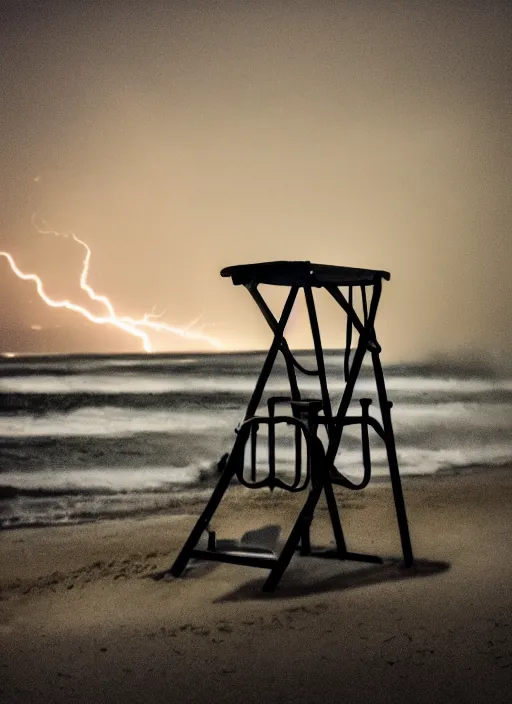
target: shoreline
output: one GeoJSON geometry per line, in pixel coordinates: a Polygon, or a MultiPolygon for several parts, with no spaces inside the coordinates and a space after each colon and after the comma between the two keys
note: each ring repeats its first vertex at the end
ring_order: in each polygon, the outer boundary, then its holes
{"type": "MultiPolygon", "coordinates": [[[[121,514],[92,516],[88,518],[66,521],[16,524],[0,526],[0,535],[7,532],[37,529],[76,527],[110,521],[120,521],[143,520],[171,515],[195,515],[200,512],[208,500],[216,484],[217,474],[214,481],[206,480],[195,485],[175,492],[155,492],[163,496],[168,495],[168,503],[157,509],[149,510],[136,510],[121,514]]],[[[486,476],[506,474],[512,474],[512,463],[506,463],[488,467],[478,464],[459,467],[441,468],[431,473],[401,474],[401,480],[404,487],[412,482],[435,482],[440,480],[468,476],[479,475],[486,476]]],[[[227,495],[239,493],[264,501],[266,492],[248,489],[237,484],[235,480],[228,490],[227,495]],[[253,490],[256,494],[252,495],[253,490]]],[[[378,490],[384,487],[391,487],[390,475],[379,475],[374,477],[364,491],[378,490]]],[[[347,496],[358,495],[358,491],[348,492],[347,496]]],[[[277,489],[276,494],[282,493],[277,489]]]]}
{"type": "MultiPolygon", "coordinates": [[[[155,514],[97,519],[80,523],[68,523],[40,526],[28,526],[1,531],[0,553],[3,569],[0,575],[0,598],[10,579],[15,581],[20,571],[38,575],[38,570],[43,571],[46,564],[57,566],[60,561],[65,568],[68,559],[81,564],[89,551],[108,554],[112,548],[102,540],[128,536],[132,546],[144,546],[154,530],[159,553],[171,555],[179,549],[188,532],[182,533],[182,525],[192,527],[207,501],[207,496],[194,502],[155,514]],[[25,544],[32,545],[30,559],[22,563],[15,558],[18,547],[25,544]]],[[[479,499],[481,505],[486,503],[485,487],[512,487],[512,465],[498,468],[478,468],[459,474],[419,475],[403,479],[402,484],[411,532],[414,538],[414,514],[418,509],[424,513],[423,502],[427,502],[435,511],[434,498],[444,509],[459,491],[463,500],[473,502],[479,499]]],[[[214,517],[214,528],[220,523],[221,529],[217,537],[234,537],[222,534],[227,530],[243,531],[266,518],[283,526],[283,535],[292,524],[305,499],[305,492],[292,494],[278,490],[273,493],[248,489],[235,484],[226,493],[214,517]]],[[[387,520],[387,525],[383,526],[386,538],[391,539],[399,553],[398,532],[395,525],[394,503],[390,482],[372,483],[362,491],[351,491],[335,486],[338,509],[352,521],[360,510],[368,510],[387,520]]],[[[321,498],[314,523],[323,525],[321,534],[327,541],[331,542],[326,508],[321,498]]],[[[125,546],[113,540],[114,552],[126,552],[125,546]]],[[[460,506],[454,505],[454,511],[460,511],[460,506]]]]}

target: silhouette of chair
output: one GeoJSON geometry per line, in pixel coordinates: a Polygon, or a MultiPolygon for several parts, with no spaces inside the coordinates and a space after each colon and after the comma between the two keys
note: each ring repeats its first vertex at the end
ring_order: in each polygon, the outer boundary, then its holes
{"type": "Polygon", "coordinates": [[[191,558],[225,562],[270,569],[270,573],[263,587],[265,591],[274,591],[296,550],[302,555],[380,563],[380,556],[348,552],[332,486],[339,485],[351,490],[362,490],[371,479],[370,426],[385,445],[405,567],[413,566],[413,556],[396,452],[391,416],[392,403],[388,401],[380,356],[381,348],[377,341],[374,325],[382,288],[382,280],[390,280],[390,273],[383,271],[316,264],[305,261],[291,262],[279,261],[228,267],[221,271],[222,277],[230,277],[234,285],[243,285],[250,293],[274,334],[273,338],[243,420],[237,429],[233,448],[226,461],[215,489],[170,570],[173,576],[181,576],[191,558]],[[245,486],[252,488],[279,488],[292,492],[309,490],[307,498],[279,555],[264,549],[261,554],[220,549],[209,523],[234,476],[245,486]],[[346,337],[343,361],[344,389],[337,410],[333,411],[328,385],[323,351],[313,292],[314,288],[326,290],[346,314],[346,337]],[[303,290],[311,329],[317,366],[313,371],[305,368],[296,360],[283,335],[300,288],[303,290]],[[350,480],[334,466],[345,426],[360,425],[364,475],[359,483],[350,480]],[[370,353],[382,423],[369,414],[370,399],[360,399],[361,415],[347,415],[354,389],[366,353],[370,353]],[[295,472],[290,482],[280,477],[276,470],[276,430],[282,423],[294,428],[295,472]],[[335,549],[312,549],[309,529],[322,491],[325,495],[335,541],[335,549]],[[290,397],[276,396],[267,399],[267,414],[256,415],[278,353],[283,355],[290,386],[290,397]],[[290,287],[280,318],[276,319],[258,289],[259,284],[290,287]],[[256,465],[256,446],[259,428],[266,426],[268,438],[268,470],[263,479],[259,478],[256,465]],[[321,398],[302,399],[296,373],[318,377],[321,398]],[[289,404],[289,415],[276,415],[276,405],[289,404]],[[206,549],[196,547],[205,531],[209,537],[206,549]],[[318,437],[318,426],[324,427],[327,439],[325,446],[318,437]],[[245,461],[247,445],[250,451],[250,473],[247,477],[245,461]],[[354,329],[358,334],[358,341],[352,356],[351,346],[354,329]],[[357,291],[360,296],[360,313],[356,312],[354,297],[357,291]],[[303,460],[302,441],[306,445],[306,456],[303,460]],[[339,288],[347,289],[346,295],[339,288]]]}

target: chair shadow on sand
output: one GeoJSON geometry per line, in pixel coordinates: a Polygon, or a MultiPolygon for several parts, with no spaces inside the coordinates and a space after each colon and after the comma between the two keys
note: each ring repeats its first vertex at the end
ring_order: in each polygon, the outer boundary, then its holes
{"type": "MultiPolygon", "coordinates": [[[[267,576],[266,571],[259,577],[244,583],[228,593],[216,599],[214,603],[247,600],[280,599],[340,591],[395,581],[400,581],[433,576],[446,571],[451,567],[447,562],[422,559],[416,559],[412,567],[405,567],[402,560],[395,558],[383,558],[383,564],[356,562],[310,556],[302,557],[296,554],[292,559],[278,587],[275,592],[262,592],[262,588],[267,576]]],[[[281,529],[279,525],[268,525],[259,529],[246,532],[240,540],[221,540],[216,542],[219,550],[238,550],[242,549],[246,552],[256,551],[271,554],[279,553],[279,540],[281,529]]],[[[185,581],[204,577],[218,568],[221,563],[208,561],[190,560],[185,573],[185,581]]],[[[168,579],[169,573],[160,572],[152,575],[153,579],[168,579]]]]}
{"type": "Polygon", "coordinates": [[[324,560],[320,558],[296,556],[292,562],[275,592],[266,593],[261,590],[266,576],[246,582],[234,590],[217,599],[215,603],[248,600],[275,599],[276,600],[341,591],[396,581],[401,581],[437,575],[448,570],[450,566],[448,562],[417,559],[413,567],[404,567],[401,560],[390,558],[384,558],[384,563],[378,565],[372,564],[350,563],[334,560],[324,560]]]}

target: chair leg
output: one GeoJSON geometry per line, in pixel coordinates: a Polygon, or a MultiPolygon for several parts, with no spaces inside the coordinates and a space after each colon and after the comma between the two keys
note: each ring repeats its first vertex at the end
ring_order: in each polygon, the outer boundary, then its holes
{"type": "Polygon", "coordinates": [[[399,530],[405,567],[410,567],[414,565],[414,560],[410,535],[401,480],[399,472],[394,441],[392,434],[390,439],[386,441],[386,446],[393,494],[397,519],[399,530]]]}
{"type": "Polygon", "coordinates": [[[347,549],[341,522],[332,484],[329,477],[327,477],[324,486],[324,490],[335,540],[337,550],[340,556],[343,556],[347,551],[347,549]]]}
{"type": "Polygon", "coordinates": [[[311,526],[312,517],[304,519],[304,524],[300,539],[300,550],[299,554],[302,556],[307,556],[310,554],[311,550],[310,525],[311,526]]]}
{"type": "Polygon", "coordinates": [[[414,560],[410,535],[401,480],[399,470],[391,416],[391,404],[388,400],[380,358],[378,351],[372,351],[372,358],[381,413],[392,488],[405,566],[410,567],[414,565],[414,560]]]}
{"type": "Polygon", "coordinates": [[[323,483],[319,482],[311,490],[301,511],[279,556],[268,577],[263,586],[263,591],[268,592],[272,592],[276,588],[288,565],[295,551],[304,532],[305,526],[309,525],[323,488],[323,483]]]}
{"type": "Polygon", "coordinates": [[[203,533],[207,528],[225,493],[236,471],[236,463],[233,458],[231,462],[228,460],[227,464],[209,500],[169,571],[175,577],[179,577],[183,572],[187,565],[192,553],[203,533]]]}

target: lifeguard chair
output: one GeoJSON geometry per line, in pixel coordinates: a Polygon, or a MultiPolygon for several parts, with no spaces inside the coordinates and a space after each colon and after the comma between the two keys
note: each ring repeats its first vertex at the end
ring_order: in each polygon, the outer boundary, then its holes
{"type": "Polygon", "coordinates": [[[383,562],[379,556],[351,552],[347,550],[333,487],[337,485],[353,490],[362,490],[371,479],[370,426],[382,440],[385,446],[405,567],[413,566],[413,555],[399,471],[391,417],[392,403],[388,401],[374,324],[382,289],[382,280],[390,280],[390,273],[383,271],[316,264],[305,261],[278,261],[228,267],[221,271],[222,277],[230,277],[235,285],[242,285],[248,290],[274,334],[273,338],[243,420],[237,429],[235,441],[212,495],[171,568],[170,573],[177,578],[182,574],[191,558],[232,563],[269,569],[270,573],[263,586],[263,591],[274,591],[296,550],[302,555],[377,563],[383,562]],[[221,550],[209,525],[222,498],[235,475],[242,485],[251,488],[278,488],[292,492],[308,491],[304,504],[286,541],[279,554],[244,554],[242,550],[221,550]],[[344,390],[337,409],[333,409],[328,384],[313,289],[324,289],[339,305],[346,316],[346,337],[343,361],[344,390]],[[297,360],[289,348],[284,335],[299,289],[303,289],[314,346],[316,369],[305,369],[297,360]],[[363,473],[361,481],[355,482],[344,475],[334,466],[344,427],[350,425],[360,426],[361,434],[363,473]],[[356,381],[367,353],[371,356],[382,423],[368,413],[372,399],[360,399],[361,415],[348,415],[356,381]],[[293,427],[295,440],[295,474],[289,481],[276,471],[276,428],[283,423],[293,427]],[[335,542],[335,549],[311,549],[310,526],[322,491],[325,495],[335,542]],[[290,397],[276,396],[267,398],[267,414],[256,415],[268,380],[279,353],[283,355],[290,386],[290,397]],[[274,316],[258,289],[261,284],[290,288],[279,320],[274,316]],[[268,445],[268,467],[264,477],[259,479],[256,464],[256,447],[258,428],[267,427],[268,445]],[[318,377],[320,398],[301,398],[296,372],[318,377]],[[196,547],[205,531],[209,537],[206,549],[196,547]],[[287,404],[289,411],[286,415],[276,414],[276,406],[287,404]],[[317,434],[320,426],[324,426],[326,439],[323,443],[317,434]],[[354,352],[351,348],[354,329],[359,335],[354,352]],[[250,459],[248,468],[245,459],[248,446],[250,459]],[[359,298],[357,313],[355,302],[356,294],[359,298]],[[305,440],[306,452],[301,451],[305,440]]]}

